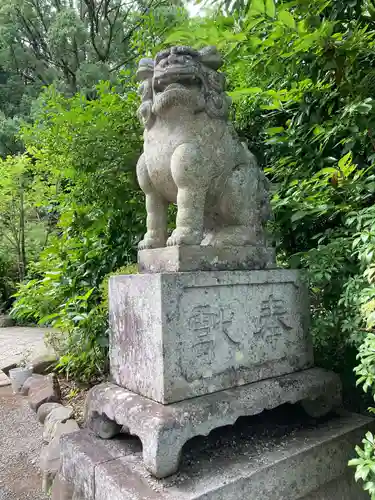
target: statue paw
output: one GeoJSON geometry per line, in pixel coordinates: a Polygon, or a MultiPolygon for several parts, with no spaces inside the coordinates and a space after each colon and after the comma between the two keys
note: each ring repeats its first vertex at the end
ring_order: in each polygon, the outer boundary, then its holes
{"type": "Polygon", "coordinates": [[[202,233],[198,231],[194,231],[188,228],[178,228],[173,231],[172,235],[168,238],[167,242],[167,246],[191,245],[200,245],[202,238],[202,233]]]}
{"type": "Polygon", "coordinates": [[[166,238],[165,235],[160,236],[162,235],[152,234],[146,233],[144,239],[139,242],[138,246],[138,250],[161,248],[165,246],[165,242],[166,238]]]}

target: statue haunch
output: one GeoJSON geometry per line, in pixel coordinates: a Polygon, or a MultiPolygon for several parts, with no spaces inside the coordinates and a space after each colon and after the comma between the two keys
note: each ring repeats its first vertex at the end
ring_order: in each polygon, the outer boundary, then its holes
{"type": "Polygon", "coordinates": [[[240,142],[227,116],[231,100],[225,93],[225,77],[218,70],[223,63],[215,47],[208,47],[199,51],[186,47],[173,47],[159,53],[154,60],[141,59],[137,73],[142,101],[138,114],[145,127],[144,138],[144,151],[137,164],[137,174],[139,183],[146,196],[147,222],[147,233],[139,245],[140,249],[163,247],[167,245],[263,246],[265,237],[263,227],[270,214],[266,179],[246,145],[240,142]],[[167,241],[167,209],[169,203],[177,203],[176,228],[167,241]]]}

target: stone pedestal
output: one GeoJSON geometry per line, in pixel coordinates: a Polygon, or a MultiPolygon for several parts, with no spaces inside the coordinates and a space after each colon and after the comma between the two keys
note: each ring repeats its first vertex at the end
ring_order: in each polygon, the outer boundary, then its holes
{"type": "Polygon", "coordinates": [[[52,500],[273,500],[366,500],[368,496],[354,480],[354,472],[347,467],[348,460],[353,457],[355,446],[369,429],[374,433],[374,423],[372,419],[346,413],[319,422],[293,418],[292,407],[283,419],[267,414],[265,418],[249,419],[237,424],[234,429],[224,429],[216,431],[207,438],[201,438],[184,449],[182,464],[179,473],[164,480],[154,479],[143,466],[141,445],[138,440],[124,436],[120,439],[102,440],[85,431],[62,437],[62,459],[60,475],[55,481],[52,491],[52,500]]]}
{"type": "Polygon", "coordinates": [[[137,164],[137,178],[146,198],[147,231],[139,245],[139,275],[111,277],[109,295],[110,317],[110,360],[111,382],[92,388],[87,399],[86,422],[95,433],[104,439],[115,438],[115,444],[102,443],[86,433],[64,440],[61,475],[54,488],[53,500],[154,500],[158,499],[181,500],[317,500],[333,490],[335,499],[348,500],[355,489],[349,480],[347,492],[337,483],[345,474],[348,456],[363,431],[364,419],[357,417],[338,418],[331,424],[323,423],[312,431],[298,423],[292,432],[281,433],[278,439],[262,439],[262,432],[273,433],[278,421],[246,441],[241,439],[217,446],[221,453],[201,453],[201,444],[221,427],[233,425],[241,417],[253,416],[292,402],[316,419],[324,416],[341,404],[340,380],[335,374],[313,367],[313,355],[309,329],[308,289],[296,271],[276,269],[274,249],[267,247],[266,223],[270,216],[269,184],[254,157],[227,122],[229,100],[225,94],[225,77],[217,72],[223,62],[214,46],[199,50],[179,46],[161,51],[154,60],[141,59],[137,74],[143,100],[138,113],[145,125],[144,151],[137,164]],[[176,227],[167,239],[167,209],[170,202],[177,203],[176,227]],[[198,446],[187,465],[181,458],[183,446],[199,435],[198,446]],[[129,434],[140,437],[142,448],[129,441],[129,434]],[[126,443],[115,437],[122,433],[128,436],[126,443]]]}
{"type": "Polygon", "coordinates": [[[145,397],[166,404],[239,386],[308,368],[313,365],[312,345],[308,333],[308,305],[306,285],[301,282],[297,271],[275,269],[264,271],[220,271],[144,274],[113,277],[110,281],[110,319],[111,327],[110,350],[111,376],[116,384],[145,397]]]}
{"type": "Polygon", "coordinates": [[[110,383],[104,383],[93,388],[88,395],[87,404],[86,421],[89,427],[99,436],[106,439],[111,438],[123,431],[139,437],[143,446],[143,458],[145,466],[153,475],[159,478],[170,476],[178,470],[182,448],[187,441],[196,436],[207,436],[213,429],[234,424],[239,417],[259,414],[265,410],[275,408],[285,403],[300,403],[306,412],[316,417],[324,415],[341,404],[341,384],[338,376],[323,369],[314,368],[307,370],[265,380],[168,405],[163,405],[110,383]]]}
{"type": "Polygon", "coordinates": [[[275,268],[275,251],[272,247],[256,246],[235,246],[225,247],[191,245],[187,246],[174,246],[162,248],[142,250],[138,252],[138,264],[140,273],[158,273],[181,272],[206,271],[219,271],[258,270],[275,268]]]}
{"type": "Polygon", "coordinates": [[[206,435],[216,428],[234,424],[239,417],[257,414],[285,403],[300,403],[308,414],[318,417],[341,405],[341,388],[339,379],[335,374],[313,367],[313,356],[309,328],[307,288],[296,271],[279,269],[257,270],[213,270],[218,262],[237,266],[249,249],[245,248],[230,252],[226,249],[177,247],[161,250],[157,258],[156,251],[140,251],[139,259],[145,269],[155,271],[146,262],[146,257],[157,263],[156,269],[163,272],[112,277],[109,286],[110,322],[110,362],[112,383],[102,384],[90,390],[86,407],[86,422],[95,433],[106,440],[122,432],[138,436],[143,443],[143,458],[146,468],[156,477],[163,478],[173,474],[178,470],[182,448],[187,441],[199,435],[206,435]],[[211,269],[206,271],[164,272],[180,268],[193,269],[200,255],[199,266],[211,269]]]}

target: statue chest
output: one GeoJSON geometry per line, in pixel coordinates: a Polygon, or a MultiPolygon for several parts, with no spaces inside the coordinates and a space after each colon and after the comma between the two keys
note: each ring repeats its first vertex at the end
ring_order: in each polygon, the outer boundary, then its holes
{"type": "Polygon", "coordinates": [[[181,136],[178,138],[174,136],[154,133],[146,138],[144,144],[144,152],[148,173],[151,181],[159,193],[163,194],[163,196],[171,202],[176,202],[177,188],[173,180],[171,172],[171,159],[174,152],[178,146],[185,141],[181,140],[181,136]]]}

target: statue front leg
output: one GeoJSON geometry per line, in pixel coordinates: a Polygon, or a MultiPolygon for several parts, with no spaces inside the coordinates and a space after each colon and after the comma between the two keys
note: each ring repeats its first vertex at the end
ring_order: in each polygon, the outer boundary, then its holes
{"type": "Polygon", "coordinates": [[[202,167],[202,162],[204,158],[195,144],[181,144],[175,151],[171,160],[171,173],[178,190],[177,197],[177,209],[176,228],[167,242],[167,246],[184,245],[200,245],[203,237],[203,225],[207,188],[209,179],[201,175],[206,171],[202,167]]]}
{"type": "Polygon", "coordinates": [[[142,155],[137,164],[137,176],[139,184],[146,197],[147,227],[147,231],[143,239],[139,244],[139,250],[150,248],[160,248],[165,246],[167,235],[167,213],[168,203],[155,189],[149,177],[144,155],[142,155]]]}

